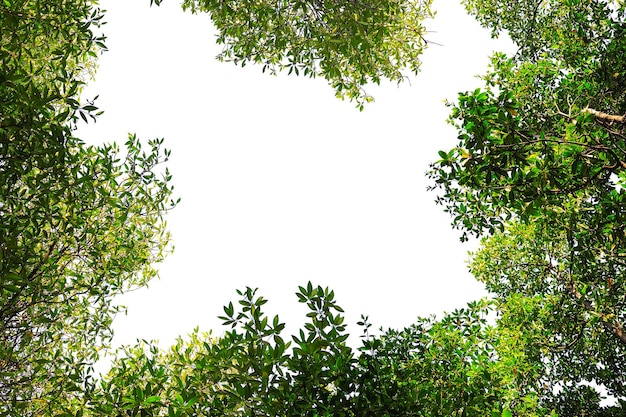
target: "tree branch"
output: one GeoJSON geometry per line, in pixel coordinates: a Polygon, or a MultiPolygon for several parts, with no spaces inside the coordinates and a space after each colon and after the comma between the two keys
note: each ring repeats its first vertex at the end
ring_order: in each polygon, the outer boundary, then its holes
{"type": "Polygon", "coordinates": [[[608,121],[622,123],[622,124],[626,123],[626,115],[621,116],[608,114],[588,107],[587,107],[582,110],[583,114],[584,113],[592,114],[593,115],[597,118],[608,121]]]}

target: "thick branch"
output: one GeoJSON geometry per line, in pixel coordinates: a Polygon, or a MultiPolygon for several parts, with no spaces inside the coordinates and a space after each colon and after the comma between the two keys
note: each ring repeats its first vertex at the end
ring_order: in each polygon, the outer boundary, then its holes
{"type": "Polygon", "coordinates": [[[617,115],[613,115],[609,114],[590,108],[586,107],[588,108],[583,109],[582,112],[591,114],[600,119],[612,122],[617,122],[622,124],[626,123],[626,115],[619,116],[617,115]]]}

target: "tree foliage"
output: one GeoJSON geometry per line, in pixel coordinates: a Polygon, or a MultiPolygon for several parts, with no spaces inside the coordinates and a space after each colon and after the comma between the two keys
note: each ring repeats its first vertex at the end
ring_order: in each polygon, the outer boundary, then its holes
{"type": "Polygon", "coordinates": [[[310,77],[321,77],[328,81],[335,91],[337,97],[355,100],[360,109],[373,98],[362,89],[368,83],[378,84],[383,79],[400,82],[406,78],[402,71],[407,68],[414,73],[419,72],[420,56],[426,46],[424,20],[433,16],[430,0],[323,1],[316,0],[278,1],[239,1],[185,0],[182,7],[194,13],[203,12],[209,13],[213,24],[218,31],[217,42],[225,46],[217,58],[244,66],[249,62],[261,65],[263,70],[273,73],[284,70],[310,77]]]}
{"type": "Polygon", "coordinates": [[[155,274],[152,264],[162,259],[168,240],[161,217],[169,200],[168,174],[162,181],[150,171],[159,160],[160,141],[154,141],[151,154],[142,154],[136,138],[131,137],[127,144],[128,154],[122,163],[118,162],[118,155],[114,147],[91,148],[80,145],[66,148],[61,161],[44,153],[20,159],[6,155],[3,177],[7,179],[2,188],[2,225],[0,243],[2,262],[0,355],[2,362],[0,389],[3,408],[8,409],[35,406],[34,414],[43,413],[37,406],[46,407],[56,396],[79,390],[87,371],[83,366],[94,363],[100,350],[111,338],[111,321],[118,310],[111,302],[115,295],[147,283],[155,274]]]}
{"type": "Polygon", "coordinates": [[[519,47],[514,57],[495,53],[483,88],[460,94],[457,102],[449,104],[452,110],[450,120],[459,132],[459,145],[448,151],[440,151],[440,160],[433,164],[429,174],[440,193],[437,199],[453,217],[453,225],[463,231],[463,237],[490,235],[472,260],[472,272],[494,292],[511,323],[529,320],[521,332],[535,341],[536,358],[550,370],[543,401],[565,408],[566,398],[586,398],[593,404],[594,388],[580,386],[595,381],[619,399],[624,399],[623,357],[626,346],[624,291],[624,257],[626,253],[624,182],[626,175],[626,124],[623,115],[626,111],[626,71],[623,58],[626,52],[625,13],[623,2],[585,1],[560,1],[512,2],[467,0],[464,5],[496,35],[505,30],[519,47]]]}
{"type": "Polygon", "coordinates": [[[111,304],[114,295],[146,284],[156,273],[152,265],[165,255],[169,239],[162,216],[171,203],[168,171],[159,174],[156,167],[170,155],[161,149],[162,139],[151,141],[149,150],[143,150],[135,135],[129,135],[124,156],[117,145],[88,146],[72,135],[78,122],[96,118],[100,112],[91,102],[80,104],[79,97],[81,88],[94,67],[97,54],[104,46],[103,37],[92,32],[100,25],[102,15],[93,1],[75,0],[60,2],[13,0],[0,3],[0,101],[0,344],[0,414],[22,416],[66,413],[75,407],[90,373],[90,367],[111,338],[111,321],[119,308],[111,304]]]}
{"type": "Polygon", "coordinates": [[[548,387],[543,390],[544,402],[568,404],[565,399],[584,390],[595,391],[590,388],[581,388],[581,383],[593,381],[604,386],[612,396],[624,399],[625,373],[623,357],[626,353],[626,345],[616,336],[623,316],[625,299],[622,286],[614,282],[621,279],[620,267],[600,259],[593,262],[588,259],[582,260],[572,256],[572,251],[564,232],[556,230],[540,231],[537,225],[513,223],[505,231],[485,240],[480,250],[472,256],[470,267],[475,277],[486,284],[487,289],[496,295],[499,304],[504,312],[501,326],[519,325],[519,334],[533,342],[528,347],[535,362],[546,365],[546,373],[532,383],[539,387],[548,387]],[[557,386],[561,390],[555,395],[551,390],[557,386]]]}
{"type": "MultiPolygon", "coordinates": [[[[104,37],[95,33],[103,17],[94,0],[41,1],[5,0],[0,5],[0,309],[0,415],[177,416],[457,416],[624,415],[626,356],[625,204],[626,162],[626,6],[623,1],[541,1],[465,0],[466,8],[496,36],[505,31],[520,48],[515,56],[494,55],[482,89],[463,93],[451,106],[450,122],[459,130],[459,144],[450,151],[441,151],[429,174],[440,193],[438,199],[464,234],[484,237],[480,249],[471,257],[470,270],[496,296],[493,301],[476,301],[439,319],[422,317],[409,327],[372,336],[367,318],[362,318],[363,340],[359,349],[350,348],[343,312],[331,290],[309,284],[298,289],[297,299],[308,307],[307,324],[287,341],[281,319],[264,315],[265,300],[251,287],[239,292],[239,303],[224,306],[223,322],[231,328],[218,338],[196,332],[164,352],[148,341],[120,350],[107,374],[95,379],[91,368],[112,337],[111,321],[120,308],[111,303],[113,296],[148,283],[169,247],[163,215],[172,206],[170,174],[158,166],[170,156],[161,139],[149,141],[147,150],[130,134],[123,153],[117,145],[87,146],[73,135],[77,124],[101,114],[93,102],[79,103],[79,93],[104,46],[104,37]],[[598,384],[621,403],[601,408],[598,384]]],[[[356,100],[359,107],[371,100],[362,87],[385,79],[401,81],[405,67],[416,73],[425,42],[423,20],[432,16],[430,1],[242,1],[184,0],[185,10],[209,13],[224,48],[219,58],[244,65],[252,62],[273,73],[285,70],[329,81],[338,97],[356,100]]]]}
{"type": "Polygon", "coordinates": [[[439,415],[462,416],[508,416],[512,411],[521,416],[547,415],[538,405],[538,396],[526,380],[534,380],[540,368],[528,359],[524,341],[500,332],[497,327],[487,324],[492,305],[485,301],[471,303],[467,307],[448,314],[441,320],[421,319],[407,329],[385,331],[379,336],[372,336],[366,317],[360,324],[364,329],[362,346],[356,351],[349,347],[341,309],[329,289],[309,285],[298,290],[299,301],[308,306],[307,323],[289,342],[282,337],[284,326],[276,315],[272,320],[263,313],[262,306],[268,301],[249,288],[239,292],[238,309],[231,303],[225,307],[224,325],[232,327],[222,337],[216,338],[194,331],[187,340],[181,339],[169,350],[161,351],[153,344],[144,342],[138,346],[124,348],[105,377],[90,390],[86,415],[151,416],[192,416],[422,416],[439,415]]]}
{"type": "Polygon", "coordinates": [[[78,100],[80,90],[94,70],[98,52],[105,48],[103,36],[93,32],[101,25],[103,15],[93,0],[73,0],[66,2],[40,2],[29,0],[10,0],[0,4],[1,31],[0,58],[2,65],[0,72],[0,100],[2,104],[0,131],[3,135],[9,135],[13,132],[27,130],[41,139],[49,139],[50,144],[60,142],[62,137],[67,135],[68,122],[79,116],[86,120],[88,115],[97,116],[97,110],[91,102],[81,107],[78,100]]]}
{"type": "MultiPolygon", "coordinates": [[[[615,11],[605,2],[535,2],[538,16],[520,27],[526,12],[517,8],[531,7],[525,2],[507,3],[507,7],[491,2],[466,2],[480,21],[493,25],[495,32],[505,28],[519,44],[519,53],[512,57],[499,54],[494,55],[489,73],[484,76],[485,89],[460,94],[458,103],[452,105],[450,121],[459,129],[459,145],[449,152],[440,152],[441,160],[434,165],[431,174],[444,193],[440,200],[455,217],[455,224],[474,234],[501,229],[505,221],[514,215],[523,219],[557,213],[567,200],[578,206],[601,204],[608,210],[619,203],[619,190],[615,186],[615,181],[622,181],[625,166],[623,117],[619,116],[625,112],[626,73],[620,58],[626,47],[622,21],[623,10],[615,11]],[[541,21],[539,11],[549,14],[548,21],[557,13],[569,23],[558,22],[560,30],[541,21]],[[493,11],[502,9],[511,11],[501,15],[493,11]],[[572,48],[578,48],[576,53],[567,52],[572,48]]],[[[593,210],[601,216],[611,218],[601,210],[593,210]]]]}

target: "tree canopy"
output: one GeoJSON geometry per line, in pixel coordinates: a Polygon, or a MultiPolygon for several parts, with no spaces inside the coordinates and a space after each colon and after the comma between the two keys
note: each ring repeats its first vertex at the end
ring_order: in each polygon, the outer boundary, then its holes
{"type": "MultiPolygon", "coordinates": [[[[626,6],[623,1],[580,0],[546,1],[464,0],[467,10],[495,36],[505,32],[519,46],[516,55],[494,54],[482,88],[461,93],[451,107],[450,123],[458,130],[458,146],[440,153],[428,174],[442,204],[465,239],[472,235],[482,238],[480,248],[470,257],[470,271],[493,295],[493,299],[476,301],[441,317],[419,318],[412,326],[373,333],[366,317],[361,318],[362,342],[358,349],[351,348],[342,309],[331,289],[307,285],[298,288],[297,299],[308,307],[306,325],[290,338],[283,335],[284,323],[263,313],[267,301],[251,288],[238,291],[239,301],[225,306],[222,321],[231,328],[218,337],[196,331],[166,351],[147,341],[117,351],[108,374],[95,376],[92,368],[112,338],[111,322],[119,310],[112,297],[148,283],[156,274],[155,266],[171,248],[163,215],[173,206],[171,176],[161,165],[170,155],[159,138],[147,142],[148,149],[131,133],[122,148],[114,143],[90,147],[75,136],[76,126],[101,114],[93,101],[81,102],[80,93],[104,47],[104,37],[96,32],[104,17],[93,0],[48,1],[4,0],[0,5],[0,355],[0,414],[18,416],[291,416],[470,416],[623,415],[626,404],[626,276],[625,193],[626,173],[626,6]],[[617,405],[601,406],[601,388],[617,399],[617,405]]],[[[383,79],[402,81],[404,68],[416,73],[426,40],[423,20],[432,16],[430,1],[241,1],[183,0],[183,9],[208,13],[224,46],[220,59],[326,79],[341,98],[355,99],[360,108],[371,99],[362,88],[383,79]]]]}
{"type": "Polygon", "coordinates": [[[476,302],[445,316],[442,320],[420,319],[413,325],[403,330],[388,330],[377,336],[372,335],[366,317],[359,323],[363,329],[363,341],[358,353],[348,346],[342,310],[335,300],[334,291],[309,284],[297,292],[298,300],[308,306],[308,320],[302,329],[287,342],[282,335],[284,325],[277,316],[270,318],[263,313],[263,305],[268,301],[249,288],[238,292],[241,297],[236,308],[231,302],[224,309],[223,324],[232,328],[218,338],[196,331],[186,339],[181,339],[169,350],[161,351],[153,344],[146,342],[123,350],[110,371],[91,391],[87,415],[102,416],[116,415],[169,416],[427,416],[431,415],[506,416],[513,410],[519,415],[535,415],[539,410],[536,393],[528,389],[527,379],[533,380],[537,365],[529,362],[521,340],[505,337],[498,328],[487,323],[492,304],[486,301],[476,302]]]}
{"type": "Polygon", "coordinates": [[[623,358],[626,346],[626,320],[624,258],[626,254],[624,184],[626,176],[625,73],[623,58],[626,52],[624,2],[585,1],[511,2],[466,0],[467,10],[496,35],[506,30],[519,48],[515,56],[494,55],[482,89],[459,94],[458,101],[451,104],[450,122],[459,130],[457,147],[439,153],[441,159],[432,165],[430,175],[439,194],[438,200],[453,217],[453,225],[463,231],[463,240],[469,235],[488,236],[470,263],[473,274],[487,285],[513,321],[533,318],[523,333],[537,340],[534,347],[539,361],[546,364],[546,387],[543,400],[567,414],[574,411],[571,402],[592,403],[600,396],[588,383],[598,384],[621,401],[625,400],[623,358]]]}
{"type": "Polygon", "coordinates": [[[117,145],[88,146],[72,135],[78,122],[97,118],[100,112],[91,102],[79,103],[80,91],[93,69],[98,52],[104,48],[103,37],[92,32],[100,25],[102,14],[92,1],[43,2],[25,1],[4,1],[0,6],[0,63],[0,217],[0,414],[25,416],[63,413],[72,407],[83,388],[91,366],[112,337],[111,322],[119,308],[111,304],[115,295],[147,283],[156,273],[153,264],[162,259],[167,250],[169,239],[162,216],[172,203],[169,172],[155,169],[170,153],[161,149],[162,139],[149,142],[150,149],[146,152],[134,135],[129,135],[123,153],[117,145]]]}
{"type": "Polygon", "coordinates": [[[217,58],[244,66],[248,63],[262,65],[262,70],[272,73],[285,70],[292,74],[325,78],[334,89],[338,98],[356,100],[358,108],[363,109],[363,104],[374,99],[363,88],[370,83],[378,84],[384,79],[400,83],[407,77],[402,71],[406,69],[414,73],[419,72],[420,56],[427,44],[424,20],[434,15],[431,9],[432,0],[321,1],[317,0],[275,1],[239,1],[183,0],[183,9],[196,13],[201,12],[209,13],[212,22],[218,32],[217,43],[225,46],[217,58]]]}

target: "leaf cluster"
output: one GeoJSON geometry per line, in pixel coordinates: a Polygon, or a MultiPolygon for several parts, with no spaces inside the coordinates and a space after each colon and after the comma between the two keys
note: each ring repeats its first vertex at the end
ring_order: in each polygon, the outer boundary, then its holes
{"type": "Polygon", "coordinates": [[[598,393],[587,385],[592,381],[619,399],[625,399],[622,360],[626,346],[624,297],[626,238],[624,231],[626,207],[622,185],[626,167],[625,91],[623,57],[626,52],[623,3],[596,1],[559,1],[513,2],[466,0],[465,5],[494,35],[506,31],[519,48],[515,55],[494,54],[483,88],[459,94],[458,100],[451,104],[450,122],[458,131],[458,145],[448,151],[442,151],[428,174],[433,182],[431,189],[439,191],[437,200],[453,218],[453,226],[463,231],[462,240],[472,235],[484,238],[480,249],[471,259],[470,270],[497,297],[498,307],[504,314],[501,325],[518,330],[531,342],[528,356],[545,365],[546,375],[533,383],[541,390],[542,402],[566,415],[574,411],[565,404],[579,397],[587,412],[601,413],[598,393]]]}
{"type": "Polygon", "coordinates": [[[479,301],[446,315],[442,320],[422,319],[402,330],[386,330],[379,336],[370,335],[371,326],[365,316],[359,324],[363,327],[362,345],[357,351],[349,347],[341,307],[336,303],[333,291],[309,283],[297,292],[298,301],[308,306],[308,322],[286,343],[282,335],[284,325],[276,315],[272,320],[261,311],[267,300],[250,288],[238,292],[241,299],[224,307],[223,322],[230,328],[220,339],[194,331],[187,340],[181,339],[168,351],[160,351],[154,344],[144,343],[123,349],[113,363],[110,372],[94,384],[88,394],[85,415],[150,416],[182,416],[195,415],[220,416],[422,416],[442,414],[456,416],[512,415],[547,415],[538,405],[536,392],[525,382],[542,370],[528,360],[523,341],[509,338],[487,322],[492,310],[491,302],[479,301]]]}
{"type": "Polygon", "coordinates": [[[162,160],[159,151],[161,140],[153,142],[153,153],[143,153],[136,137],[131,136],[126,144],[128,153],[121,162],[114,146],[88,147],[79,144],[50,155],[43,152],[24,159],[8,157],[4,160],[0,207],[3,222],[0,231],[0,319],[0,355],[2,362],[0,389],[3,410],[29,407],[36,403],[44,406],[55,397],[81,388],[85,376],[80,369],[95,362],[99,352],[111,338],[111,321],[119,308],[111,303],[115,295],[146,284],[156,273],[152,265],[166,254],[169,239],[162,216],[170,206],[169,173],[163,178],[156,177],[152,168],[162,160]]]}
{"type": "Polygon", "coordinates": [[[183,8],[194,13],[201,12],[209,13],[213,24],[218,31],[217,43],[225,46],[217,58],[244,66],[249,63],[262,65],[263,70],[272,73],[283,71],[313,78],[318,77],[324,78],[334,89],[338,98],[354,100],[362,111],[364,103],[374,100],[363,88],[370,83],[379,84],[382,79],[400,82],[406,78],[402,71],[407,68],[414,73],[418,72],[420,63],[419,57],[427,44],[423,21],[434,15],[430,8],[431,0],[419,0],[331,1],[309,0],[286,1],[282,0],[240,1],[184,0],[183,8]]]}
{"type": "Polygon", "coordinates": [[[117,145],[87,146],[72,134],[78,123],[96,119],[101,113],[91,100],[81,104],[79,96],[83,85],[93,71],[98,53],[104,49],[104,37],[96,32],[102,23],[103,14],[92,0],[71,0],[60,2],[5,0],[0,5],[0,236],[0,415],[71,415],[80,403],[93,364],[110,340],[112,318],[122,309],[111,302],[115,295],[144,285],[157,274],[152,264],[161,260],[170,247],[163,214],[175,204],[171,199],[170,173],[158,167],[169,157],[169,151],[162,149],[163,139],[149,141],[147,151],[133,134],[128,137],[124,154],[117,145]]]}

